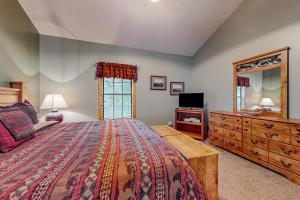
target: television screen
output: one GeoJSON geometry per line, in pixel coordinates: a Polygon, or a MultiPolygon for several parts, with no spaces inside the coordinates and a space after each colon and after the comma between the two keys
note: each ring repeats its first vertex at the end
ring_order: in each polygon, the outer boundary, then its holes
{"type": "Polygon", "coordinates": [[[179,107],[183,107],[198,108],[203,108],[204,106],[204,93],[182,93],[184,94],[179,94],[179,107]]]}

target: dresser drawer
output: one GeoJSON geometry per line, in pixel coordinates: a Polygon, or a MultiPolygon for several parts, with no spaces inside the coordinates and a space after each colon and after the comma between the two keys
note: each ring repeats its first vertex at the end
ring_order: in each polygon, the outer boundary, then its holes
{"type": "Polygon", "coordinates": [[[234,130],[234,124],[232,123],[227,122],[223,122],[222,125],[223,128],[226,129],[234,130]]]}
{"type": "Polygon", "coordinates": [[[251,145],[245,144],[244,142],[243,147],[243,152],[247,154],[257,158],[266,162],[268,162],[268,151],[255,147],[251,145]]]}
{"type": "Polygon", "coordinates": [[[294,173],[298,175],[300,175],[300,162],[298,161],[293,160],[277,154],[269,152],[269,163],[276,166],[291,172],[294,173]]]}
{"type": "Polygon", "coordinates": [[[291,133],[290,124],[278,122],[269,121],[265,120],[261,120],[253,119],[252,122],[252,132],[263,132],[276,133],[285,134],[289,135],[291,133]]]}
{"type": "Polygon", "coordinates": [[[223,125],[222,121],[220,121],[216,120],[214,123],[215,126],[220,127],[221,127],[222,129],[223,125]]]}
{"type": "Polygon", "coordinates": [[[294,125],[292,125],[291,128],[291,133],[292,135],[300,137],[300,125],[296,124],[294,125]]]}
{"type": "Polygon", "coordinates": [[[224,136],[231,139],[239,141],[242,141],[242,133],[226,129],[224,129],[224,136]]]}
{"type": "Polygon", "coordinates": [[[220,121],[228,123],[232,123],[233,125],[235,117],[234,116],[224,115],[220,115],[215,119],[218,121],[220,121]]]}
{"type": "Polygon", "coordinates": [[[221,120],[221,118],[222,114],[213,113],[212,115],[215,119],[216,120],[221,120]]]}
{"type": "Polygon", "coordinates": [[[243,130],[242,129],[242,125],[240,125],[234,124],[233,130],[238,132],[242,132],[243,130]]]}
{"type": "Polygon", "coordinates": [[[235,117],[234,119],[234,123],[237,125],[242,126],[243,122],[242,124],[242,117],[235,117]]]}
{"type": "Polygon", "coordinates": [[[274,142],[270,141],[269,146],[269,151],[273,152],[274,153],[282,155],[290,158],[293,159],[300,161],[300,147],[296,147],[291,145],[281,144],[283,143],[274,142]]]}
{"type": "Polygon", "coordinates": [[[273,132],[272,134],[272,132],[264,131],[255,131],[257,132],[252,132],[252,135],[275,141],[282,142],[288,144],[292,143],[291,142],[291,137],[290,135],[282,134],[277,132],[273,132]]]}
{"type": "Polygon", "coordinates": [[[214,126],[213,130],[214,134],[218,134],[223,135],[223,128],[218,127],[214,126]]]}
{"type": "Polygon", "coordinates": [[[266,139],[254,136],[253,135],[243,134],[243,142],[247,144],[249,144],[256,147],[266,150],[268,150],[268,140],[266,139]]]}
{"type": "Polygon", "coordinates": [[[251,127],[243,127],[243,133],[246,134],[252,134],[252,130],[251,127]]]}
{"type": "Polygon", "coordinates": [[[300,146],[300,137],[292,136],[291,137],[291,144],[296,146],[300,146]]]}
{"type": "Polygon", "coordinates": [[[228,147],[226,148],[230,150],[242,151],[242,143],[235,140],[234,140],[224,137],[224,146],[228,147]]]}
{"type": "Polygon", "coordinates": [[[249,128],[249,130],[252,126],[252,119],[250,118],[243,118],[243,127],[249,128]]]}
{"type": "Polygon", "coordinates": [[[214,121],[210,119],[209,120],[209,125],[212,126],[214,125],[214,121]]]}
{"type": "Polygon", "coordinates": [[[219,143],[223,143],[224,141],[224,137],[222,135],[218,134],[210,134],[209,137],[210,142],[211,141],[215,141],[219,143]]]}

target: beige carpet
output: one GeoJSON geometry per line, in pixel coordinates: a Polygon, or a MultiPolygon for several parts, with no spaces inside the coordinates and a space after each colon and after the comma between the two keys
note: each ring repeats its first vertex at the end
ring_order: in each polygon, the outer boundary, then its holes
{"type": "Polygon", "coordinates": [[[217,149],[223,152],[219,160],[219,170],[220,174],[219,179],[219,188],[220,200],[300,200],[300,186],[297,185],[289,181],[282,176],[265,168],[255,164],[247,160],[221,149],[217,149]]]}

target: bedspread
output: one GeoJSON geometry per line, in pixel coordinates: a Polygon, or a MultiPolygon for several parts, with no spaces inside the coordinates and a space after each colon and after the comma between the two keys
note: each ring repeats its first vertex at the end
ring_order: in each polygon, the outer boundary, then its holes
{"type": "Polygon", "coordinates": [[[150,128],[141,121],[129,119],[119,119],[94,122],[63,123],[54,125],[36,134],[34,138],[8,153],[0,154],[0,199],[104,199],[144,200],[153,199],[207,199],[192,170],[184,159],[177,151],[161,138],[150,128]]]}

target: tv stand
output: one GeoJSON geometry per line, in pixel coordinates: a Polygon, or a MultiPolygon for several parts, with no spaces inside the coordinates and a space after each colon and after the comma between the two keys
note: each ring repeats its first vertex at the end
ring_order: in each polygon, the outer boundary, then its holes
{"type": "Polygon", "coordinates": [[[203,109],[189,108],[177,108],[175,111],[175,128],[185,134],[186,134],[195,139],[198,139],[204,141],[206,137],[205,130],[205,110],[203,109]]]}

